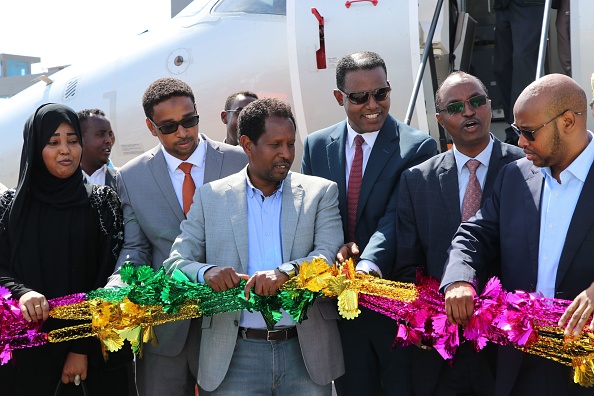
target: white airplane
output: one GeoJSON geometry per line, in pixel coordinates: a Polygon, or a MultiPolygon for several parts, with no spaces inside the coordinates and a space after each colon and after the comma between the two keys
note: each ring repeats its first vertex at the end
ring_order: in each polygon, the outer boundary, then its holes
{"type": "MultiPolygon", "coordinates": [[[[64,103],[77,111],[86,108],[99,108],[105,111],[117,136],[111,159],[117,165],[121,165],[159,143],[145,127],[141,98],[144,91],[155,79],[169,76],[182,79],[193,88],[200,117],[200,131],[217,140],[224,140],[225,129],[219,118],[226,96],[235,91],[252,90],[262,97],[276,97],[289,102],[293,108],[301,141],[309,133],[345,118],[344,110],[336,104],[332,94],[335,84],[335,64],[343,55],[360,50],[376,51],[385,59],[393,91],[391,113],[402,121],[405,117],[419,67],[422,49],[437,0],[195,0],[167,24],[147,31],[87,62],[72,65],[9,99],[0,103],[0,130],[3,138],[0,147],[0,182],[10,187],[16,186],[24,122],[40,104],[50,102],[64,103]]],[[[572,5],[572,49],[574,78],[588,88],[591,70],[581,66],[594,64],[593,54],[586,50],[594,45],[594,9],[589,0],[573,0],[572,5]]],[[[437,138],[430,74],[425,72],[424,85],[419,94],[411,124],[437,138]]],[[[444,5],[433,43],[439,79],[448,73],[449,42],[448,8],[444,5]]],[[[300,159],[301,151],[299,146],[295,157],[300,159]]],[[[490,0],[480,0],[490,7],[490,0]]],[[[299,169],[298,159],[293,167],[299,169]]]]}

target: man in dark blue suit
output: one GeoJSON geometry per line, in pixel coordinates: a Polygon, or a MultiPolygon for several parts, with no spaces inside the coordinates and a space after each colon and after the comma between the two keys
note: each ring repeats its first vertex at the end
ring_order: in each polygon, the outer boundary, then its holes
{"type": "MultiPolygon", "coordinates": [[[[473,206],[474,210],[490,196],[496,176],[503,166],[524,156],[520,148],[503,143],[490,134],[491,116],[491,104],[485,87],[479,79],[463,72],[455,72],[446,78],[436,93],[437,119],[452,138],[454,145],[452,149],[403,172],[401,177],[398,202],[397,255],[393,278],[398,281],[415,282],[418,267],[425,274],[441,280],[451,240],[462,220],[475,214],[468,210],[463,216],[464,204],[471,190],[470,173],[467,163],[473,160],[479,161],[475,173],[481,188],[481,200],[473,206]]],[[[416,396],[447,395],[492,395],[494,391],[494,375],[495,347],[490,345],[480,353],[474,352],[470,344],[466,343],[459,348],[452,365],[447,364],[437,352],[428,346],[420,345],[411,351],[413,388],[416,396]]],[[[482,286],[486,281],[486,276],[481,276],[479,282],[482,286]]]]}
{"type": "MultiPolygon", "coordinates": [[[[395,255],[395,227],[397,188],[402,171],[429,158],[437,153],[435,141],[427,135],[398,121],[388,114],[390,106],[390,86],[384,61],[378,54],[371,52],[358,52],[343,57],[337,65],[336,75],[337,85],[334,95],[339,105],[345,108],[347,120],[311,134],[305,139],[302,166],[302,173],[323,177],[336,182],[339,189],[339,207],[349,252],[361,252],[357,270],[382,276],[389,276],[395,255]]],[[[411,395],[409,350],[403,349],[391,350],[397,327],[395,320],[361,307],[360,317],[353,321],[341,321],[339,326],[345,359],[346,374],[334,382],[339,395],[376,395],[383,389],[384,394],[411,395]]]]}
{"type": "MultiPolygon", "coordinates": [[[[564,75],[552,74],[544,77],[529,85],[520,95],[514,108],[515,124],[511,125],[520,135],[519,144],[527,156],[502,168],[493,188],[493,193],[474,218],[461,224],[453,240],[441,286],[446,292],[446,309],[450,322],[465,325],[472,314],[477,274],[494,271],[487,258],[500,257],[499,271],[503,287],[509,291],[519,289],[531,292],[540,292],[546,297],[573,300],[558,324],[565,328],[565,334],[579,334],[591,318],[594,310],[594,242],[594,212],[591,207],[594,194],[594,135],[586,129],[587,107],[585,93],[574,80],[564,75]]],[[[592,390],[573,384],[570,368],[558,363],[505,346],[499,348],[495,395],[592,395],[592,390]]]]}

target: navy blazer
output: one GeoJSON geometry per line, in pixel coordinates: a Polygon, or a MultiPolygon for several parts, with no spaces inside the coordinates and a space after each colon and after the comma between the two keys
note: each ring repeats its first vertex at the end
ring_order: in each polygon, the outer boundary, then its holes
{"type": "MultiPolygon", "coordinates": [[[[458,173],[454,152],[450,150],[403,172],[399,189],[397,255],[392,278],[399,281],[416,282],[416,271],[418,267],[423,268],[425,273],[437,279],[441,280],[451,241],[461,222],[458,173]]],[[[501,168],[511,162],[524,157],[523,149],[504,143],[493,137],[493,145],[481,200],[481,206],[491,194],[495,180],[501,168]]],[[[487,280],[482,277],[481,285],[487,280]]]]}
{"type": "MultiPolygon", "coordinates": [[[[485,270],[486,257],[501,255],[500,269],[502,286],[509,292],[518,289],[533,292],[537,282],[540,224],[540,209],[542,189],[544,178],[540,169],[524,158],[506,166],[501,170],[494,187],[493,193],[473,220],[461,224],[453,240],[441,287],[456,281],[474,282],[476,273],[485,270]]],[[[594,282],[594,266],[591,261],[594,256],[594,212],[591,207],[594,194],[594,166],[591,166],[571,220],[556,274],[555,297],[572,300],[594,282]]],[[[496,395],[508,395],[520,373],[523,352],[507,347],[500,347],[497,374],[496,395]]],[[[559,364],[557,370],[567,370],[566,376],[570,377],[570,368],[559,364]]]]}
{"type": "MultiPolygon", "coordinates": [[[[388,115],[379,133],[372,150],[363,176],[358,205],[355,233],[355,241],[362,252],[361,258],[374,262],[380,269],[385,277],[389,274],[394,260],[396,249],[396,207],[398,182],[403,171],[428,159],[437,153],[436,141],[428,135],[403,123],[388,115]]],[[[346,242],[347,220],[347,190],[345,168],[345,148],[347,132],[346,120],[339,123],[308,135],[305,140],[301,169],[302,173],[326,178],[337,183],[339,190],[339,206],[346,242]]]]}

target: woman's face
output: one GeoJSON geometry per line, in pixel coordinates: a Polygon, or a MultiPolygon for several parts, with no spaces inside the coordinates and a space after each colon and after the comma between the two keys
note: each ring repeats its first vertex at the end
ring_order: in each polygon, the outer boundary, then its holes
{"type": "Polygon", "coordinates": [[[82,148],[74,129],[69,123],[61,123],[42,151],[42,157],[47,168],[50,174],[58,178],[64,179],[73,175],[80,163],[82,152],[82,148]]]}

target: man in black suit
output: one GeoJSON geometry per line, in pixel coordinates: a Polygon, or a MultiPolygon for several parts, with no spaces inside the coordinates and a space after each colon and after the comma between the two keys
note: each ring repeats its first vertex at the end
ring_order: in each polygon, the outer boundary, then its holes
{"type": "MultiPolygon", "coordinates": [[[[343,57],[337,65],[336,74],[337,86],[334,95],[339,105],[345,108],[347,120],[311,134],[305,139],[302,166],[303,173],[322,177],[337,182],[339,190],[339,205],[345,236],[350,252],[362,251],[357,270],[385,276],[390,273],[395,254],[395,224],[397,187],[401,172],[409,167],[420,163],[437,153],[435,141],[426,134],[402,123],[388,114],[390,106],[390,86],[384,61],[378,54],[371,52],[358,52],[343,57]]],[[[391,350],[397,327],[394,320],[362,307],[360,317],[352,321],[342,320],[339,325],[345,360],[346,374],[334,382],[339,395],[375,395],[383,389],[384,394],[406,395],[412,392],[410,384],[410,362],[407,348],[391,350]]]]}
{"type": "Polygon", "coordinates": [[[84,177],[91,183],[101,185],[107,185],[115,189],[116,187],[116,176],[117,170],[108,166],[109,158],[115,139],[111,124],[102,110],[98,109],[85,109],[77,113],[81,127],[83,142],[83,156],[81,162],[84,177]]]}
{"type": "MultiPolygon", "coordinates": [[[[453,72],[442,84],[436,93],[437,119],[452,138],[454,145],[452,149],[403,172],[401,178],[398,203],[397,254],[393,278],[398,281],[415,282],[418,267],[425,273],[441,281],[443,270],[451,240],[462,220],[463,208],[471,175],[466,163],[473,159],[480,161],[475,174],[481,190],[480,204],[491,194],[496,176],[501,167],[524,156],[521,149],[501,142],[490,134],[491,116],[491,104],[485,87],[479,79],[463,72],[453,72]]],[[[493,395],[494,378],[491,361],[492,351],[475,353],[467,342],[460,347],[452,365],[446,364],[445,360],[432,348],[422,345],[411,352],[414,391],[416,396],[445,395],[493,395]]],[[[465,216],[474,216],[471,210],[466,212],[465,216]]],[[[484,284],[486,280],[482,277],[479,284],[484,284]]]]}
{"type": "MultiPolygon", "coordinates": [[[[537,64],[545,0],[494,0],[494,6],[496,19],[495,26],[495,51],[494,76],[501,93],[505,121],[510,124],[513,122],[513,106],[520,93],[529,84],[536,78],[537,64]]],[[[506,130],[506,142],[516,144],[517,136],[509,126],[506,130]]]]}
{"type": "MultiPolygon", "coordinates": [[[[594,212],[591,207],[594,191],[594,135],[586,129],[587,105],[585,93],[575,81],[565,75],[553,74],[541,78],[528,86],[520,95],[514,108],[515,124],[511,125],[520,135],[519,144],[527,156],[502,168],[495,183],[492,194],[474,218],[461,224],[453,239],[441,286],[445,290],[446,310],[451,323],[466,324],[474,309],[475,286],[478,274],[492,271],[493,267],[487,258],[500,256],[500,276],[503,287],[509,291],[520,289],[529,292],[540,292],[546,297],[573,300],[558,324],[565,328],[565,334],[579,334],[591,319],[594,308],[594,266],[591,261],[594,254],[594,212]]],[[[593,390],[575,385],[569,367],[541,357],[524,353],[510,346],[498,347],[496,388],[495,395],[591,395],[593,390]]]]}

